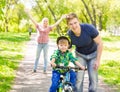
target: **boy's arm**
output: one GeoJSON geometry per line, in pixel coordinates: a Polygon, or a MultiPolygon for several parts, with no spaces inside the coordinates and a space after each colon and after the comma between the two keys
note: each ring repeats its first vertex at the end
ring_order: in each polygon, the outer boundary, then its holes
{"type": "Polygon", "coordinates": [[[55,61],[55,57],[54,59],[53,57],[50,63],[52,67],[56,67],[55,61]]]}
{"type": "Polygon", "coordinates": [[[81,68],[83,70],[85,70],[85,67],[78,62],[79,61],[75,61],[75,64],[81,68]]]}

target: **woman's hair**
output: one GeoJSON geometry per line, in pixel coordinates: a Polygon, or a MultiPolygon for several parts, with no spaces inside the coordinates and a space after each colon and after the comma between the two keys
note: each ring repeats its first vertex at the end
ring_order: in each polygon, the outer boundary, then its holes
{"type": "Polygon", "coordinates": [[[58,37],[56,42],[58,45],[60,41],[63,40],[67,40],[69,45],[71,44],[69,40],[66,36],[61,36],[59,37],[58,37]]]}
{"type": "Polygon", "coordinates": [[[78,16],[74,13],[69,13],[66,18],[67,23],[68,25],[68,22],[72,19],[77,18],[78,20],[78,16]]]}
{"type": "Polygon", "coordinates": [[[44,17],[41,22],[43,23],[45,20],[49,21],[47,17],[44,17]]]}

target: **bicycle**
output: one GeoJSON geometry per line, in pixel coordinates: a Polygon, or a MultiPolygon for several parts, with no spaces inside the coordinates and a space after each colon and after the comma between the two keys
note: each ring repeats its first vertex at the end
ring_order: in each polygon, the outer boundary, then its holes
{"type": "Polygon", "coordinates": [[[67,74],[63,75],[60,76],[59,85],[57,89],[57,92],[75,92],[73,90],[72,83],[70,81],[70,70],[73,69],[74,69],[76,73],[78,70],[82,70],[78,67],[72,67],[60,66],[56,66],[56,68],[65,70],[67,72],[65,73],[67,74]]]}

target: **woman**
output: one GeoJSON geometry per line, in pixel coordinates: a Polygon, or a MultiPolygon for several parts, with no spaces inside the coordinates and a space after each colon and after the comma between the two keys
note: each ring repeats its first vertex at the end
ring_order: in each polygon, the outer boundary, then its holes
{"type": "Polygon", "coordinates": [[[36,71],[38,64],[41,52],[43,49],[44,57],[44,67],[43,71],[45,74],[47,69],[48,55],[48,46],[49,36],[49,32],[61,22],[63,18],[67,18],[66,17],[64,14],[55,24],[51,25],[49,25],[49,21],[48,18],[43,18],[41,23],[37,23],[32,17],[27,9],[25,10],[28,15],[33,23],[36,27],[38,35],[37,38],[37,44],[38,42],[37,48],[36,57],[34,66],[34,70],[32,71],[36,72],[36,71]]]}
{"type": "MultiPolygon", "coordinates": [[[[75,51],[76,57],[79,59],[80,63],[86,67],[87,65],[89,80],[89,92],[95,92],[97,91],[98,75],[98,71],[97,71],[100,65],[100,60],[102,52],[102,49],[103,47],[101,38],[97,30],[93,25],[87,24],[81,24],[80,25],[79,20],[76,14],[72,13],[71,13],[67,15],[66,18],[68,26],[70,29],[68,30],[68,34],[71,40],[73,46],[74,44],[76,48],[75,51]]],[[[83,92],[83,86],[84,74],[85,72],[83,71],[81,71],[77,73],[77,82],[76,86],[77,88],[77,92],[83,92]]]]}

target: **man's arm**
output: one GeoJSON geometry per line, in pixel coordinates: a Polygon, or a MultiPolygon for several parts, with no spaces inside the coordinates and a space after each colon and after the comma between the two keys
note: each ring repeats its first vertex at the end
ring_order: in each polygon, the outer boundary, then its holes
{"type": "Polygon", "coordinates": [[[97,53],[96,62],[94,68],[97,69],[98,69],[98,68],[100,65],[100,61],[102,53],[103,45],[101,37],[99,35],[95,38],[94,39],[95,43],[96,41],[97,47],[97,53]]]}

